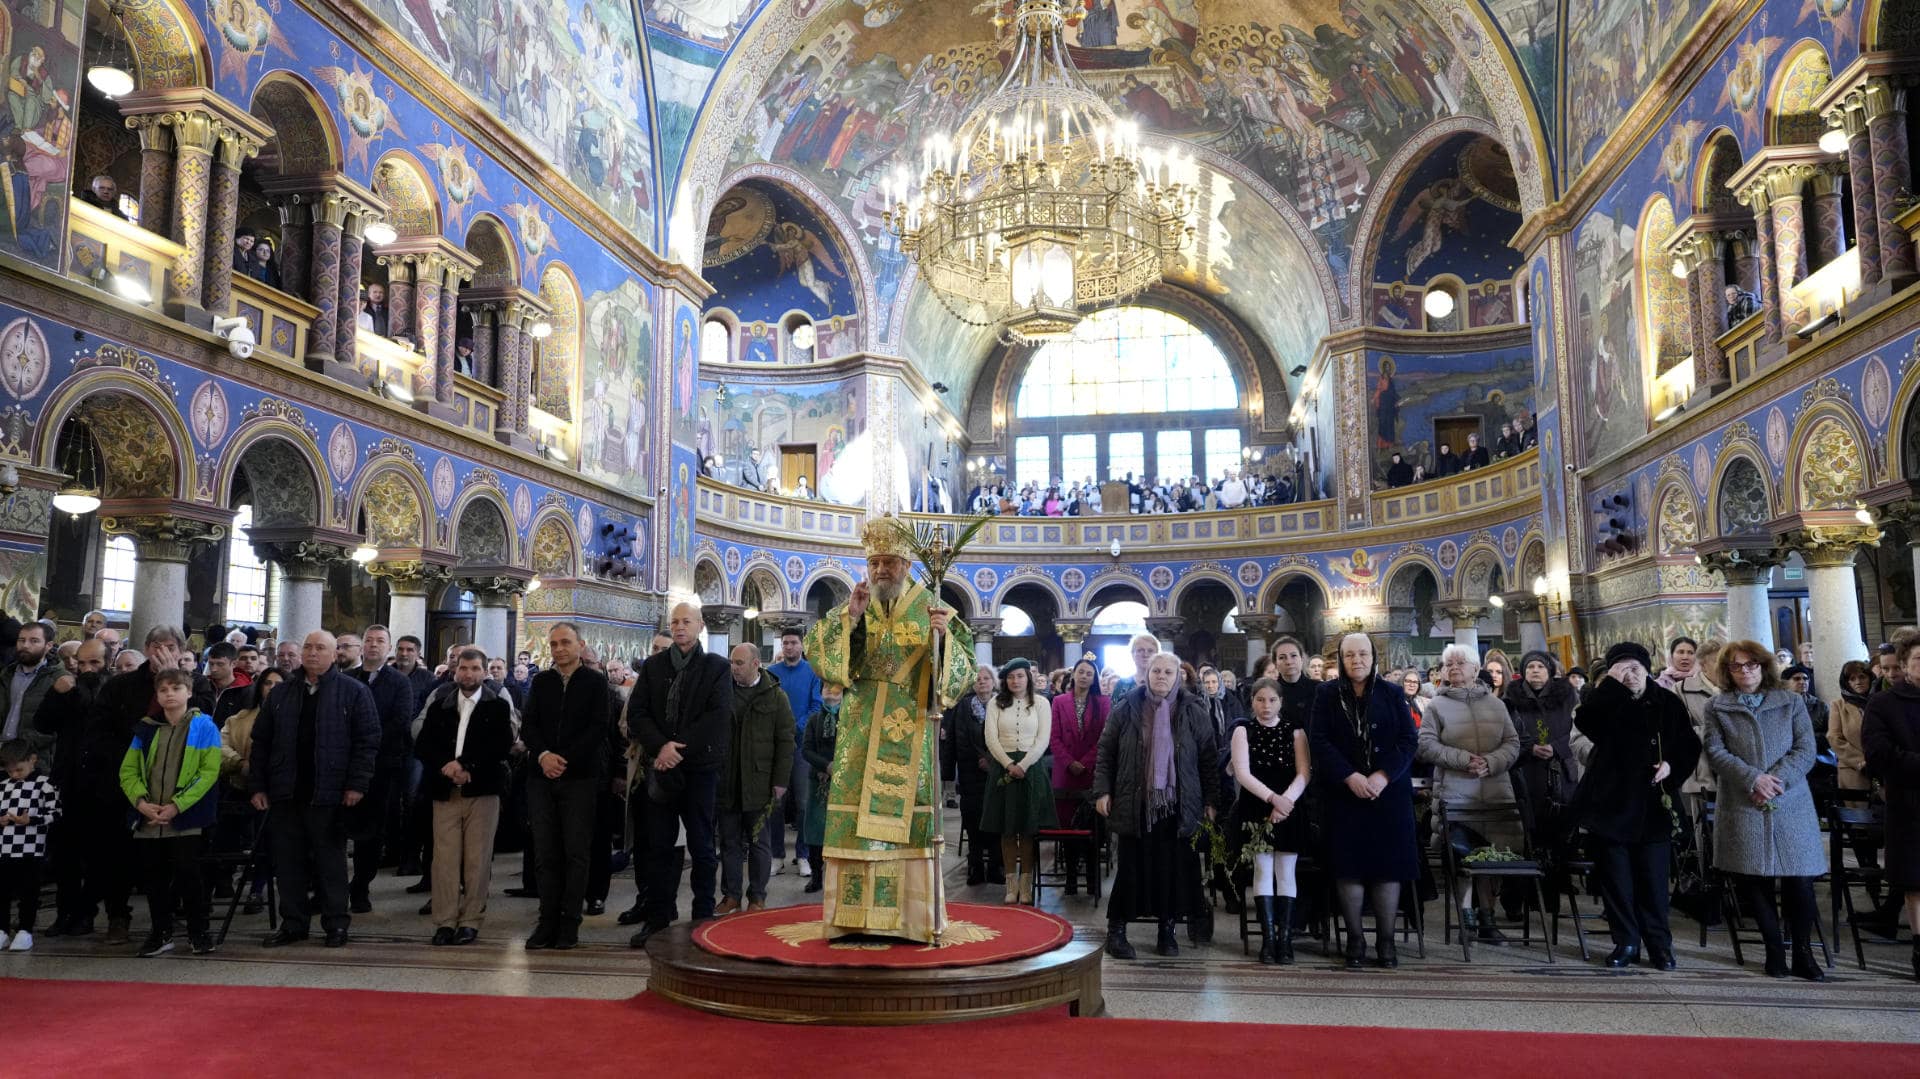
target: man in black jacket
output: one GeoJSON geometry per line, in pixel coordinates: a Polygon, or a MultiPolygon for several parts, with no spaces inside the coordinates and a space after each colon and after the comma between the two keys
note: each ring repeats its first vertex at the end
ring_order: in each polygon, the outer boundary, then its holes
{"type": "Polygon", "coordinates": [[[531,680],[521,735],[532,765],[527,782],[528,812],[537,868],[540,910],[538,925],[525,942],[527,949],[576,948],[585,897],[598,798],[606,776],[608,684],[604,675],[582,663],[584,648],[576,625],[560,621],[549,632],[548,645],[554,663],[531,680]]]}
{"type": "Polygon", "coordinates": [[[57,917],[45,935],[89,935],[95,930],[95,909],[104,905],[108,920],[108,938],[118,944],[129,940],[132,851],[126,799],[118,784],[118,771],[131,739],[132,724],[107,705],[106,642],[91,638],[82,642],[75,656],[76,672],[57,679],[35,720],[39,730],[53,741],[52,777],[61,794],[63,812],[50,833],[50,854],[57,886],[57,917]]]}
{"type": "Polygon", "coordinates": [[[248,779],[254,809],[272,813],[268,825],[282,917],[281,928],[263,943],[271,948],[306,940],[310,929],[309,878],[317,883],[327,947],[345,946],[350,922],[346,857],[348,811],[362,802],[373,780],[381,735],[374,699],[365,685],[336,668],[337,641],[331,633],[314,630],[302,643],[300,673],[271,692],[255,721],[248,779]]]}
{"type": "Polygon", "coordinates": [[[424,708],[422,727],[414,749],[424,768],[422,790],[432,802],[434,882],[432,908],[434,945],[468,944],[476,940],[488,898],[493,846],[507,774],[507,762],[514,740],[511,709],[502,695],[484,683],[485,652],[469,647],[457,655],[453,682],[435,693],[424,708]]]}
{"type": "Polygon", "coordinates": [[[985,742],[984,725],[987,709],[997,687],[997,674],[991,666],[979,665],[973,694],[956,702],[942,717],[942,777],[954,779],[958,791],[968,864],[967,885],[1005,884],[1004,870],[998,834],[984,833],[978,828],[983,807],[990,756],[985,742]]]}
{"type": "Polygon", "coordinates": [[[0,669],[0,742],[21,738],[30,741],[39,753],[49,757],[48,742],[33,723],[43,701],[65,668],[52,658],[46,626],[34,620],[21,626],[17,634],[13,660],[0,669]]]}
{"type": "Polygon", "coordinates": [[[385,625],[370,625],[362,636],[340,635],[339,648],[354,659],[342,669],[369,687],[382,733],[374,772],[367,796],[352,814],[353,862],[350,890],[351,913],[369,913],[372,909],[368,891],[382,859],[389,830],[398,831],[393,809],[404,801],[407,764],[411,751],[411,726],[417,704],[410,680],[405,675],[385,665],[389,635],[385,625]]]}
{"type": "Polygon", "coordinates": [[[727,659],[704,652],[699,642],[702,620],[699,609],[683,602],[670,612],[671,647],[647,659],[628,702],[627,729],[639,748],[643,779],[631,796],[651,799],[647,807],[648,911],[644,925],[630,940],[631,947],[642,947],[649,936],[677,919],[675,905],[680,879],[680,860],[675,849],[681,825],[685,826],[687,851],[692,861],[693,919],[699,921],[713,916],[719,858],[714,844],[719,773],[728,760],[733,706],[732,679],[727,659]]]}

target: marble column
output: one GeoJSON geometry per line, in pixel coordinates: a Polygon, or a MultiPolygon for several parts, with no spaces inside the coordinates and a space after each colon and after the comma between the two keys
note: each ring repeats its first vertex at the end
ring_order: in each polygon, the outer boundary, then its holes
{"type": "Polygon", "coordinates": [[[137,648],[149,630],[159,625],[182,629],[188,595],[188,563],[197,544],[219,540],[226,532],[222,526],[170,515],[143,514],[131,516],[101,516],[101,527],[108,533],[130,536],[136,549],[133,606],[126,640],[137,648]]]}
{"type": "Polygon", "coordinates": [[[489,592],[474,592],[474,643],[490,657],[509,655],[509,615],[512,609],[511,593],[489,592]]]}
{"type": "Polygon", "coordinates": [[[1728,330],[1725,296],[1726,276],[1724,259],[1727,242],[1725,238],[1713,233],[1700,233],[1693,238],[1694,266],[1690,281],[1693,288],[1694,325],[1696,330],[1694,354],[1694,388],[1696,395],[1708,395],[1719,392],[1730,384],[1725,356],[1716,340],[1728,330]]]}
{"type": "Polygon", "coordinates": [[[445,403],[452,403],[454,386],[450,377],[443,378],[437,362],[440,334],[440,297],[444,258],[437,255],[428,255],[416,262],[415,312],[416,345],[423,358],[418,370],[418,383],[415,388],[416,399],[430,398],[445,403]]]}
{"type": "Polygon", "coordinates": [[[1245,634],[1247,663],[1244,673],[1247,677],[1257,677],[1269,650],[1269,641],[1277,625],[1277,616],[1270,614],[1241,613],[1235,616],[1236,625],[1245,634]]]}
{"type": "Polygon", "coordinates": [[[741,625],[745,609],[735,605],[711,604],[701,607],[701,613],[708,635],[707,651],[714,654],[726,655],[732,643],[739,643],[734,635],[735,628],[741,625]]]}
{"type": "Polygon", "coordinates": [[[1807,309],[1791,290],[1807,275],[1806,233],[1802,192],[1808,177],[1807,167],[1789,165],[1769,172],[1766,178],[1773,229],[1773,261],[1776,277],[1776,293],[1779,310],[1778,316],[1783,332],[1796,330],[1807,320],[1807,309]]]}
{"type": "Polygon", "coordinates": [[[366,227],[378,220],[378,216],[362,209],[346,215],[342,231],[337,299],[336,333],[334,360],[344,368],[369,373],[361,369],[357,346],[357,320],[361,310],[361,282],[364,252],[364,235],[366,227]]]}
{"type": "Polygon", "coordinates": [[[232,306],[231,289],[233,273],[234,237],[237,223],[241,163],[259,151],[260,144],[239,133],[222,129],[218,134],[216,155],[210,160],[212,169],[203,270],[203,306],[213,317],[227,317],[232,306]]]}
{"type": "Polygon", "coordinates": [[[281,640],[301,641],[309,633],[327,628],[323,623],[324,595],[329,568],[333,563],[348,559],[349,551],[343,546],[332,543],[299,541],[254,543],[257,556],[273,564],[279,574],[281,585],[281,604],[275,620],[279,628],[281,640]]]}
{"type": "Polygon", "coordinates": [[[307,297],[307,276],[310,269],[311,206],[297,196],[288,198],[278,206],[282,228],[278,254],[282,291],[297,297],[307,297]]]}
{"type": "Polygon", "coordinates": [[[1443,609],[1452,622],[1454,643],[1472,649],[1477,656],[1479,652],[1479,637],[1478,622],[1489,612],[1487,607],[1475,605],[1457,605],[1443,609]]]}
{"type": "MultiPolygon", "coordinates": [[[[1906,89],[1877,78],[1868,83],[1864,101],[1871,148],[1874,202],[1878,217],[1878,233],[1882,279],[1902,285],[1916,273],[1915,254],[1911,237],[1895,222],[1902,210],[1901,199],[1912,190],[1912,174],[1908,151],[1906,89]]],[[[1823,661],[1822,667],[1834,666],[1823,661]]]]}
{"type": "Polygon", "coordinates": [[[157,235],[169,235],[172,214],[173,170],[172,140],[168,128],[159,122],[159,116],[147,115],[127,118],[127,125],[137,132],[141,148],[141,168],[138,193],[139,203],[138,223],[140,227],[157,235]]]}
{"type": "Polygon", "coordinates": [[[974,635],[975,662],[979,665],[994,666],[993,641],[1002,628],[1002,619],[995,617],[976,617],[966,620],[974,635]]]}
{"type": "Polygon", "coordinates": [[[1811,265],[1815,268],[1823,267],[1843,254],[1846,248],[1844,212],[1840,174],[1835,169],[1823,168],[1814,173],[1810,180],[1813,235],[1811,265]]]}
{"type": "Polygon", "coordinates": [[[1847,167],[1849,186],[1854,205],[1854,229],[1863,287],[1870,287],[1881,279],[1881,249],[1879,239],[1879,224],[1870,138],[1862,101],[1852,101],[1840,110],[1837,118],[1848,136],[1847,167]]]}
{"type": "Polygon", "coordinates": [[[400,636],[412,635],[425,643],[427,635],[430,596],[450,577],[450,571],[442,566],[418,561],[402,560],[390,562],[375,562],[368,566],[369,573],[387,581],[389,593],[389,611],[387,622],[392,637],[396,642],[400,636]]]}
{"type": "Polygon", "coordinates": [[[1805,582],[1808,589],[1812,638],[1818,662],[1815,666],[1815,687],[1823,700],[1839,700],[1839,669],[1848,660],[1872,661],[1862,632],[1861,608],[1854,566],[1855,555],[1860,545],[1877,541],[1877,525],[1852,525],[1847,526],[1803,528],[1785,538],[1788,546],[1800,552],[1805,566],[1805,582]]]}
{"type": "Polygon", "coordinates": [[[379,256],[379,262],[387,267],[387,285],[389,317],[389,339],[413,339],[415,291],[413,276],[413,260],[409,257],[379,256]]]}
{"type": "Polygon", "coordinates": [[[1547,641],[1541,603],[1537,597],[1530,595],[1515,595],[1507,597],[1507,609],[1515,613],[1520,649],[1522,653],[1547,650],[1547,641]]]}
{"type": "Polygon", "coordinates": [[[204,302],[205,265],[207,257],[209,202],[217,138],[212,117],[204,113],[186,112],[173,115],[174,167],[171,239],[183,248],[183,254],[175,260],[167,275],[166,311],[171,315],[202,327],[211,323],[204,302]]]}
{"type": "Polygon", "coordinates": [[[1773,642],[1769,593],[1772,573],[1776,563],[1770,558],[1754,558],[1750,551],[1747,559],[1739,563],[1717,562],[1726,587],[1726,631],[1728,640],[1752,640],[1771,646],[1773,642]]]}
{"type": "Polygon", "coordinates": [[[313,205],[311,269],[308,279],[311,301],[318,312],[309,330],[306,363],[310,370],[322,370],[336,355],[343,228],[348,210],[345,200],[335,195],[322,195],[313,205]]]}

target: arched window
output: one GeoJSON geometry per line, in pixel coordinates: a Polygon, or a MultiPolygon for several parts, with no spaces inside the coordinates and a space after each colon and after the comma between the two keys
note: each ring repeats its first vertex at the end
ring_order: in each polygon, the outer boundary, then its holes
{"type": "Polygon", "coordinates": [[[727,325],[722,319],[712,318],[703,323],[700,358],[702,363],[725,363],[731,359],[731,335],[727,325]]]}
{"type": "Polygon", "coordinates": [[[110,614],[128,615],[132,612],[137,562],[133,540],[126,536],[110,536],[104,546],[101,570],[99,608],[110,614]]]}
{"type": "Polygon", "coordinates": [[[1029,359],[1010,400],[1016,484],[1045,484],[1055,476],[1067,484],[1154,477],[1163,482],[1184,482],[1193,475],[1218,480],[1239,463],[1246,414],[1235,366],[1207,329],[1174,312],[1154,307],[1131,306],[1097,312],[1082,321],[1070,337],[1041,346],[1029,359]]]}
{"type": "Polygon", "coordinates": [[[233,523],[226,564],[226,618],[229,623],[265,624],[268,620],[268,586],[269,576],[266,564],[257,557],[249,541],[248,532],[252,523],[251,505],[243,504],[237,510],[233,523]]]}
{"type": "Polygon", "coordinates": [[[1024,636],[1033,635],[1034,625],[1030,616],[1021,608],[1010,606],[1001,606],[998,613],[1001,620],[1000,636],[1024,636]]]}

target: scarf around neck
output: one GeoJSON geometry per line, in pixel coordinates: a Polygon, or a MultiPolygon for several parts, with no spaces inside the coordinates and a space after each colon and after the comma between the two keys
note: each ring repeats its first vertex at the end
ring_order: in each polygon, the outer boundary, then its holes
{"type": "Polygon", "coordinates": [[[1149,688],[1145,693],[1145,704],[1151,711],[1142,733],[1146,751],[1142,755],[1145,772],[1143,785],[1148,793],[1146,805],[1146,823],[1150,829],[1175,809],[1176,782],[1175,751],[1171,720],[1173,706],[1178,691],[1156,700],[1149,688]]]}

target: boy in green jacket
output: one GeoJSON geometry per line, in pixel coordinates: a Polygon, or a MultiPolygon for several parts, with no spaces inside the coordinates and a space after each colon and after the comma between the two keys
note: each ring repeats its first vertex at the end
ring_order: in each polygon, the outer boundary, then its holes
{"type": "Polygon", "coordinates": [[[162,715],[143,718],[121,763],[120,785],[133,810],[136,861],[141,871],[153,928],[137,954],[144,958],[172,951],[176,895],[185,903],[190,946],[194,954],[209,954],[216,948],[209,933],[210,901],[199,871],[205,833],[217,823],[218,797],[210,797],[218,782],[221,763],[221,735],[211,719],[188,704],[193,689],[191,674],[176,669],[157,672],[153,691],[162,715]]]}

